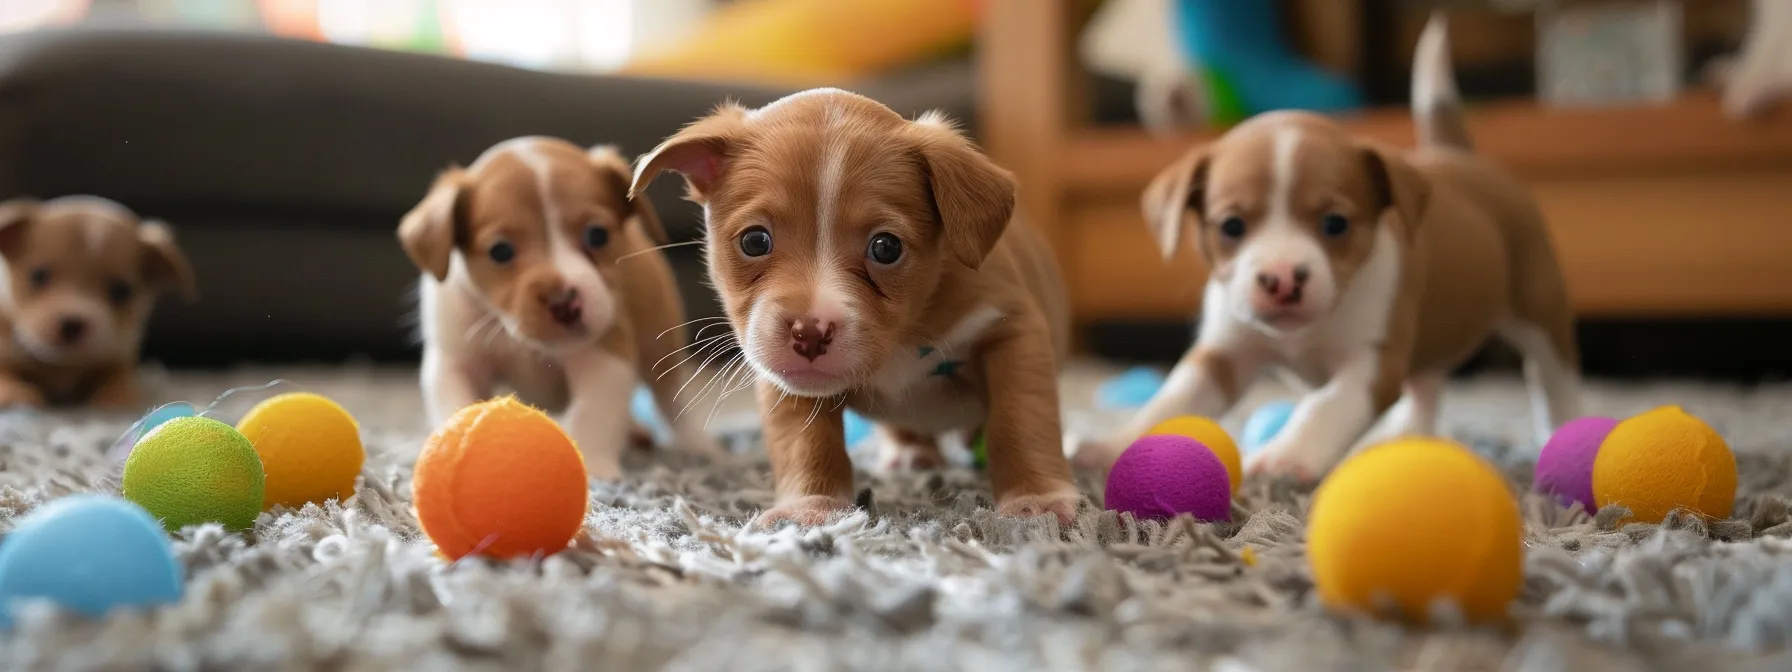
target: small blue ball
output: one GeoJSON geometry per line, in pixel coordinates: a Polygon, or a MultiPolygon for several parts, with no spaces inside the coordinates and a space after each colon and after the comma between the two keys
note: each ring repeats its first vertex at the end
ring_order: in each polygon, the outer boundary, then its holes
{"type": "Polygon", "coordinates": [[[138,431],[138,437],[144,436],[157,427],[166,422],[176,418],[193,416],[198,411],[188,402],[174,402],[153,410],[142,419],[138,431]]]}
{"type": "Polygon", "coordinates": [[[657,442],[662,443],[670,442],[672,431],[658,412],[657,404],[650,390],[645,386],[639,386],[632,397],[630,405],[630,413],[637,423],[649,429],[657,442]]]}
{"type": "Polygon", "coordinates": [[[1097,389],[1096,396],[1097,404],[1104,409],[1122,410],[1138,408],[1149,402],[1162,386],[1165,379],[1161,373],[1151,367],[1135,367],[1106,381],[1097,389]]]}
{"type": "Polygon", "coordinates": [[[115,497],[85,494],[68,496],[46,504],[25,516],[0,545],[0,627],[10,628],[17,602],[27,598],[47,598],[60,606],[96,618],[117,607],[145,607],[179,601],[182,594],[182,573],[162,526],[139,506],[115,497]]]}
{"type": "Polygon", "coordinates": [[[1254,411],[1248,419],[1243,431],[1243,447],[1247,453],[1262,447],[1281,431],[1292,415],[1296,407],[1294,402],[1286,400],[1276,400],[1264,404],[1254,411]]]}
{"type": "Polygon", "coordinates": [[[849,409],[844,412],[844,424],[846,447],[851,448],[858,445],[866,439],[872,433],[872,422],[849,409]]]}

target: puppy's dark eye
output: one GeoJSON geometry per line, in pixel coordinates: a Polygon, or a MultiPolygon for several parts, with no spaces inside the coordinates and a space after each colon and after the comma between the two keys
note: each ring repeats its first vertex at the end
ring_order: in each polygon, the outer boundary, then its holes
{"type": "Polygon", "coordinates": [[[603,248],[608,244],[610,237],[608,230],[598,225],[588,225],[583,232],[583,243],[587,249],[595,250],[603,248]]]}
{"type": "Polygon", "coordinates": [[[1222,221],[1219,230],[1224,237],[1235,239],[1240,238],[1245,234],[1246,228],[1246,223],[1241,217],[1229,217],[1222,221]]]}
{"type": "Polygon", "coordinates": [[[491,245],[488,251],[488,255],[493,262],[500,264],[506,264],[514,258],[516,253],[513,245],[506,241],[500,241],[491,245]]]}
{"type": "Polygon", "coordinates": [[[739,238],[739,245],[742,252],[749,257],[759,257],[769,254],[772,249],[772,237],[769,231],[762,227],[755,226],[743,232],[739,238]]]}
{"type": "Polygon", "coordinates": [[[133,295],[133,288],[131,284],[121,279],[113,279],[108,286],[108,296],[111,301],[116,304],[123,304],[129,301],[133,295]]]}
{"type": "Polygon", "coordinates": [[[32,270],[29,277],[31,285],[35,288],[41,288],[48,284],[51,277],[50,269],[43,267],[39,267],[32,270]]]}
{"type": "Polygon", "coordinates": [[[893,264],[900,260],[903,251],[901,240],[893,234],[885,232],[876,234],[871,238],[867,252],[868,257],[877,263],[885,265],[893,264]]]}
{"type": "Polygon", "coordinates": [[[1348,219],[1342,215],[1334,214],[1328,214],[1321,219],[1321,228],[1322,234],[1328,237],[1338,237],[1344,235],[1349,229],[1350,224],[1348,219]]]}

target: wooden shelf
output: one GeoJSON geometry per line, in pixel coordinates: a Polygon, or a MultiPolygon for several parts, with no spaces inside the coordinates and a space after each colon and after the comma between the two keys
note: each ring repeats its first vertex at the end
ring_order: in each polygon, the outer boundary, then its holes
{"type": "MultiPolygon", "coordinates": [[[[1698,91],[1661,105],[1618,108],[1545,108],[1532,101],[1499,102],[1471,107],[1466,117],[1479,153],[1522,174],[1555,173],[1588,170],[1686,170],[1708,165],[1786,162],[1792,159],[1792,113],[1754,122],[1737,122],[1722,115],[1717,95],[1698,91]]],[[[1137,128],[1091,128],[1074,131],[1068,139],[1061,179],[1071,194],[1137,191],[1164,166],[1198,143],[1212,139],[1217,134],[1205,133],[1173,138],[1155,137],[1137,128]]],[[[1407,147],[1414,141],[1411,117],[1405,109],[1378,109],[1351,116],[1343,121],[1354,135],[1407,147]]]]}

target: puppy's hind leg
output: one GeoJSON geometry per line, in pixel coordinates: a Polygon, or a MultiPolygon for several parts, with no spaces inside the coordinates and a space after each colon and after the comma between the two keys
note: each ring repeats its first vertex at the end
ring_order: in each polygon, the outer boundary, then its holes
{"type": "Polygon", "coordinates": [[[946,466],[937,436],[879,424],[876,429],[879,442],[877,464],[882,471],[888,472],[936,470],[946,466]]]}
{"type": "Polygon", "coordinates": [[[1373,445],[1406,436],[1436,436],[1442,391],[1447,375],[1441,372],[1427,372],[1409,376],[1403,387],[1403,394],[1399,401],[1385,413],[1379,422],[1351,448],[1351,454],[1373,445]]]}
{"type": "Polygon", "coordinates": [[[1524,372],[1531,399],[1535,438],[1539,445],[1545,442],[1556,429],[1581,414],[1578,356],[1574,345],[1571,324],[1564,318],[1558,324],[1548,325],[1514,319],[1501,324],[1497,330],[1498,336],[1520,352],[1524,361],[1524,372]]]}

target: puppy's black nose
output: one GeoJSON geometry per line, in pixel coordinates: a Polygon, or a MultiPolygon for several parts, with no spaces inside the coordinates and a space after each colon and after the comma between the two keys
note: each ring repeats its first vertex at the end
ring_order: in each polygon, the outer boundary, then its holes
{"type": "Polygon", "coordinates": [[[547,304],[551,315],[555,321],[563,326],[571,327],[579,324],[582,317],[582,303],[576,289],[568,288],[561,292],[547,298],[547,304]]]}
{"type": "Polygon", "coordinates": [[[77,343],[84,337],[88,330],[88,324],[84,319],[71,317],[64,317],[58,325],[58,337],[63,345],[73,345],[77,343]]]}

